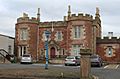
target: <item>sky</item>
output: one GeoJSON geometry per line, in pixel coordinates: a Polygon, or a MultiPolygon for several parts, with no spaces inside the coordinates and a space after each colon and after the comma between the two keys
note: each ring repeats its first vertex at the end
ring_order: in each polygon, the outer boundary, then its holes
{"type": "Polygon", "coordinates": [[[47,21],[54,21],[58,20],[63,21],[63,16],[67,15],[68,7],[68,5],[71,5],[71,10],[72,14],[84,13],[93,15],[94,18],[95,16],[96,7],[99,7],[100,11],[101,24],[102,28],[102,36],[107,36],[108,34],[108,32],[113,32],[113,35],[119,37],[120,35],[120,20],[119,22],[120,14],[120,0],[0,0],[0,34],[6,35],[10,36],[15,37],[15,25],[17,21],[17,18],[21,17],[23,13],[27,13],[29,16],[30,17],[36,17],[38,7],[39,9],[40,7],[40,15],[41,13],[40,19],[42,22],[47,21]]]}

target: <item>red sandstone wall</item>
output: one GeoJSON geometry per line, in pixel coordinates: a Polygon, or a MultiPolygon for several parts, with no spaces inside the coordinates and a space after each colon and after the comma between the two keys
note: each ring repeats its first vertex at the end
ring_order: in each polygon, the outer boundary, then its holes
{"type": "Polygon", "coordinates": [[[16,52],[15,51],[17,57],[18,55],[18,46],[20,45],[24,45],[28,46],[28,53],[31,53],[34,59],[36,59],[36,54],[37,56],[36,52],[37,54],[37,30],[38,26],[37,28],[38,25],[34,23],[17,23],[16,26],[16,35],[14,36],[16,36],[15,40],[15,44],[16,52]],[[28,35],[29,39],[27,41],[25,40],[21,41],[20,39],[19,41],[19,36],[18,31],[23,25],[24,27],[24,25],[28,27],[29,28],[28,32],[29,34],[28,35]]]}
{"type": "Polygon", "coordinates": [[[113,62],[120,62],[120,45],[118,44],[97,44],[97,49],[96,47],[97,53],[98,54],[102,57],[102,58],[104,61],[113,62]],[[114,56],[110,57],[108,57],[104,54],[106,54],[106,47],[108,46],[112,46],[113,48],[113,50],[114,56]]]}

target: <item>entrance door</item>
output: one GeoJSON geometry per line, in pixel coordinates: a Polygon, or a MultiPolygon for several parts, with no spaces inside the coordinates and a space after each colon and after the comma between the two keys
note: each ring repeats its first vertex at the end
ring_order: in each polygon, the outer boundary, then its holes
{"type": "Polygon", "coordinates": [[[53,47],[52,46],[50,54],[50,58],[55,58],[55,48],[53,47]]]}

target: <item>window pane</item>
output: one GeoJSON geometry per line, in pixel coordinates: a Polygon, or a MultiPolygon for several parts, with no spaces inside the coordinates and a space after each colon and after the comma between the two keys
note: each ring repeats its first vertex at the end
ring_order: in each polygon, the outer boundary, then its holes
{"type": "Polygon", "coordinates": [[[77,38],[77,27],[73,28],[75,29],[75,38],[77,38]]]}
{"type": "Polygon", "coordinates": [[[8,51],[11,55],[12,52],[11,45],[9,45],[8,47],[8,51]]]}
{"type": "Polygon", "coordinates": [[[80,25],[78,28],[78,38],[80,38],[80,25]]]}
{"type": "Polygon", "coordinates": [[[109,58],[110,57],[113,55],[112,46],[108,46],[107,49],[106,54],[109,58]]]}
{"type": "Polygon", "coordinates": [[[80,52],[80,45],[78,45],[74,44],[73,46],[72,44],[72,51],[73,55],[74,55],[78,56],[80,52]]]}
{"type": "Polygon", "coordinates": [[[112,55],[112,48],[110,46],[108,49],[108,55],[112,55]]]}
{"type": "Polygon", "coordinates": [[[80,38],[81,32],[81,26],[74,26],[74,38],[80,38]]]}
{"type": "Polygon", "coordinates": [[[24,46],[24,50],[23,48],[24,51],[24,54],[26,54],[26,46],[24,46]]]}
{"type": "Polygon", "coordinates": [[[58,40],[61,40],[61,33],[62,32],[58,31],[58,40]]]}
{"type": "Polygon", "coordinates": [[[28,34],[27,28],[22,28],[24,29],[20,29],[20,40],[27,40],[28,34]]]}

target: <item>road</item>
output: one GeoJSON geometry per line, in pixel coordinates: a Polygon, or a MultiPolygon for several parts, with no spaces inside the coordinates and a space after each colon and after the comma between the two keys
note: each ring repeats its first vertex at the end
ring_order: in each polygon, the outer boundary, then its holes
{"type": "MultiPolygon", "coordinates": [[[[102,67],[92,67],[91,69],[91,73],[100,79],[120,79],[120,74],[119,76],[120,70],[120,66],[117,64],[109,64],[111,65],[107,65],[102,67]]],[[[0,69],[15,69],[30,68],[36,68],[43,67],[46,65],[42,64],[27,64],[29,65],[25,64],[0,64],[0,69]]],[[[51,68],[57,67],[55,68],[65,69],[65,70],[70,72],[71,71],[75,71],[79,72],[80,70],[80,66],[69,66],[59,65],[51,64],[47,67],[50,69],[51,68]]]]}
{"type": "Polygon", "coordinates": [[[120,74],[119,76],[120,70],[120,66],[117,64],[109,64],[111,65],[107,65],[100,68],[92,68],[92,74],[96,75],[96,76],[100,78],[98,79],[120,79],[120,74]]]}

